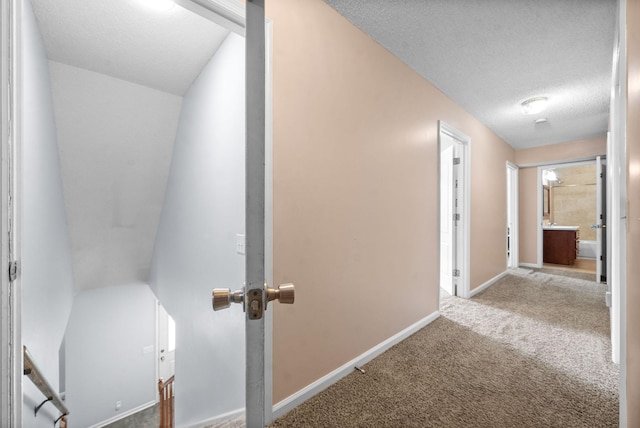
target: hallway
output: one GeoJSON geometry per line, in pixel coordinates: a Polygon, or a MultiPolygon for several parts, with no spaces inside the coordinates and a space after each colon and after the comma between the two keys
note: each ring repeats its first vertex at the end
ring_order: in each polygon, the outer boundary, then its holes
{"type": "Polygon", "coordinates": [[[495,427],[500,426],[545,427],[618,427],[618,368],[610,362],[609,317],[604,301],[605,286],[583,279],[527,269],[516,269],[484,292],[469,300],[445,296],[441,317],[365,366],[365,374],[356,371],[272,424],[273,427],[363,426],[466,427],[495,427]]]}

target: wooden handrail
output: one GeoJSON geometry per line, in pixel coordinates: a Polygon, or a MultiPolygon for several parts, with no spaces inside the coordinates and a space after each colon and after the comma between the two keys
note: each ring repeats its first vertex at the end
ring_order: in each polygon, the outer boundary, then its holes
{"type": "Polygon", "coordinates": [[[174,394],[173,385],[175,376],[171,376],[165,383],[161,377],[158,382],[158,389],[160,400],[159,410],[160,416],[160,428],[174,428],[174,394]]]}
{"type": "MultiPolygon", "coordinates": [[[[34,408],[34,413],[36,416],[41,407],[49,401],[65,416],[69,414],[69,411],[58,395],[50,385],[40,370],[35,363],[32,357],[25,346],[23,348],[23,357],[24,373],[38,388],[47,399],[34,408]]],[[[65,418],[57,418],[64,422],[65,418]]]]}

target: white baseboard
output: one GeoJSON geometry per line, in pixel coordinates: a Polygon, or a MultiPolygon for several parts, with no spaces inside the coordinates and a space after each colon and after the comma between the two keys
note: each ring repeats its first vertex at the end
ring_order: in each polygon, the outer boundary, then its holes
{"type": "Polygon", "coordinates": [[[127,417],[153,406],[157,404],[157,401],[153,400],[137,407],[122,413],[118,414],[118,415],[108,419],[100,422],[89,427],[90,428],[100,428],[127,417]]]}
{"type": "Polygon", "coordinates": [[[519,267],[536,268],[541,268],[542,266],[535,263],[519,263],[519,267]]]}
{"type": "Polygon", "coordinates": [[[189,428],[202,428],[208,426],[228,420],[232,420],[244,415],[245,411],[245,407],[237,409],[211,418],[187,425],[184,427],[189,428]]]}
{"type": "Polygon", "coordinates": [[[487,281],[478,287],[477,287],[470,292],[470,298],[476,295],[495,283],[496,282],[508,274],[508,271],[505,271],[491,279],[487,281]]]}
{"type": "Polygon", "coordinates": [[[440,316],[439,310],[431,314],[384,341],[362,354],[309,385],[278,403],[273,406],[273,418],[274,420],[283,415],[333,384],[354,371],[354,367],[364,365],[393,346],[432,322],[440,316]]]}

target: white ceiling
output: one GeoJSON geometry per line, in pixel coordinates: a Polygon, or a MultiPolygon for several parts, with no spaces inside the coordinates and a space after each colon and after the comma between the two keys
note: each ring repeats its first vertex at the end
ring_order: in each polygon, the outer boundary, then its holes
{"type": "Polygon", "coordinates": [[[611,85],[616,7],[616,0],[404,0],[400,1],[378,0],[324,0],[331,6],[445,93],[516,149],[601,136],[607,131],[611,85]],[[521,113],[520,102],[535,96],[546,96],[549,100],[549,109],[535,116],[526,116],[521,113]],[[547,118],[547,123],[535,125],[534,120],[542,117],[547,118]]]}
{"type": "Polygon", "coordinates": [[[31,0],[49,59],[58,62],[97,72],[174,94],[183,95],[200,71],[226,37],[229,31],[177,5],[167,12],[150,9],[139,0],[31,0]]]}

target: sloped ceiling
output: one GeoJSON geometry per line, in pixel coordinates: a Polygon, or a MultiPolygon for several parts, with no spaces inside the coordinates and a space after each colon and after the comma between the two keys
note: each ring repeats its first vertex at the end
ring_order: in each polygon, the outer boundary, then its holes
{"type": "Polygon", "coordinates": [[[31,0],[34,8],[49,59],[55,61],[100,73],[174,94],[183,95],[204,66],[226,37],[229,31],[177,5],[168,11],[159,11],[148,8],[139,0],[31,0]]]}
{"type": "Polygon", "coordinates": [[[377,0],[324,0],[331,6],[458,103],[515,148],[544,145],[604,135],[607,130],[611,87],[616,9],[616,0],[428,0],[405,0],[399,1],[377,0]],[[533,116],[523,116],[520,106],[522,101],[535,96],[547,96],[550,104],[545,112],[533,116]],[[536,125],[534,120],[546,117],[547,123],[536,125]]]}
{"type": "Polygon", "coordinates": [[[137,0],[31,0],[48,56],[68,227],[70,237],[76,293],[93,288],[147,282],[169,171],[182,97],[228,35],[229,31],[176,5],[169,11],[162,12],[146,8],[137,0]]]}

